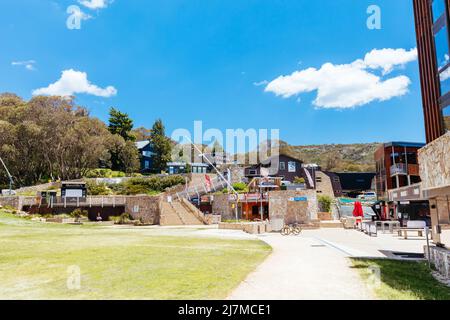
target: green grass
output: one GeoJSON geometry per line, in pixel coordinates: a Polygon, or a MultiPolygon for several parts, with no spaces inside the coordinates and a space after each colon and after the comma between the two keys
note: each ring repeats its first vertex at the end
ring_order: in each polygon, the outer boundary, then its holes
{"type": "Polygon", "coordinates": [[[368,268],[379,268],[381,276],[381,281],[380,285],[374,285],[373,290],[376,297],[383,300],[450,300],[450,287],[444,285],[437,281],[431,274],[426,262],[403,261],[383,259],[352,259],[353,267],[359,270],[362,277],[365,281],[371,281],[372,271],[368,268]]]}
{"type": "Polygon", "coordinates": [[[189,236],[161,235],[161,231],[142,228],[121,228],[90,226],[74,226],[39,223],[17,218],[0,211],[0,268],[1,272],[0,291],[0,299],[223,299],[253,270],[271,253],[270,247],[260,241],[228,240],[189,236]],[[81,271],[81,290],[69,290],[67,284],[69,266],[78,266],[81,271]]]}

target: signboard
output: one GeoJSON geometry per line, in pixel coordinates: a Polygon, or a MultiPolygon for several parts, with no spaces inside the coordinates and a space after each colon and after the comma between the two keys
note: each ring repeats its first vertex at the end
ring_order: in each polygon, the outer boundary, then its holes
{"type": "Polygon", "coordinates": [[[289,198],[289,201],[292,202],[304,202],[308,201],[308,198],[306,197],[292,197],[294,198],[289,198]]]}

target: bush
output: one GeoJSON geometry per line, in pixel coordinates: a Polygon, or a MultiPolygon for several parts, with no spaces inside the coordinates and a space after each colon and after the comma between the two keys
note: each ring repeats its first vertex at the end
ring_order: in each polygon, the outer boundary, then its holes
{"type": "Polygon", "coordinates": [[[168,176],[164,177],[153,176],[148,178],[133,178],[125,182],[124,192],[126,195],[147,194],[151,193],[162,192],[167,189],[177,185],[184,184],[185,180],[183,176],[177,175],[172,176],[168,176]]]}
{"type": "MultiPolygon", "coordinates": [[[[240,194],[244,193],[248,193],[249,191],[248,186],[244,183],[236,183],[232,185],[235,191],[240,194]]],[[[222,193],[226,194],[229,193],[228,188],[226,188],[222,190],[222,193]]]]}
{"type": "Polygon", "coordinates": [[[330,213],[331,211],[331,207],[333,203],[333,199],[330,196],[322,195],[318,197],[319,206],[321,211],[330,213]]]}
{"type": "Polygon", "coordinates": [[[85,174],[85,178],[113,178],[126,177],[126,173],[119,171],[114,171],[110,169],[93,169],[89,171],[85,174]]]}
{"type": "Polygon", "coordinates": [[[122,225],[127,224],[131,222],[132,218],[128,213],[124,213],[119,216],[110,216],[108,220],[114,222],[114,224],[122,225]]]}
{"type": "Polygon", "coordinates": [[[295,177],[294,182],[296,184],[305,184],[306,182],[304,178],[300,177],[295,177]]]}
{"type": "Polygon", "coordinates": [[[85,210],[82,211],[81,209],[76,209],[69,215],[77,221],[81,218],[87,218],[88,216],[88,212],[85,210]]]}
{"type": "Polygon", "coordinates": [[[113,193],[109,186],[103,183],[98,184],[94,182],[88,182],[87,184],[88,194],[92,196],[102,196],[112,195],[113,193]]]}

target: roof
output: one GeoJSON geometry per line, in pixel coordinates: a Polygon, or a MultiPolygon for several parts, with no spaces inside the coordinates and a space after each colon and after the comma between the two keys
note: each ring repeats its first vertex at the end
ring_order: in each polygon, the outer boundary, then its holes
{"type": "Polygon", "coordinates": [[[350,190],[359,191],[372,190],[372,181],[376,174],[377,173],[333,173],[340,177],[339,178],[343,190],[350,190]]]}
{"type": "Polygon", "coordinates": [[[200,167],[209,167],[209,165],[204,163],[191,163],[191,166],[200,167]]]}
{"type": "Polygon", "coordinates": [[[297,158],[295,158],[286,154],[282,153],[281,153],[277,156],[273,156],[263,161],[260,161],[260,163],[256,165],[257,167],[261,165],[261,164],[264,165],[271,164],[274,160],[279,163],[280,157],[284,157],[295,161],[296,162],[303,164],[303,161],[297,158]]]}
{"type": "Polygon", "coordinates": [[[146,146],[150,144],[151,143],[147,140],[145,141],[140,141],[136,142],[136,146],[138,149],[142,149],[146,147],[146,146]]]}
{"type": "Polygon", "coordinates": [[[175,166],[173,167],[180,166],[185,166],[183,167],[187,166],[187,163],[183,162],[170,162],[166,164],[168,165],[166,166],[175,166]]]}
{"type": "Polygon", "coordinates": [[[385,148],[392,147],[399,147],[416,148],[422,148],[426,145],[425,143],[409,142],[387,142],[389,143],[385,143],[384,146],[385,148]]]}

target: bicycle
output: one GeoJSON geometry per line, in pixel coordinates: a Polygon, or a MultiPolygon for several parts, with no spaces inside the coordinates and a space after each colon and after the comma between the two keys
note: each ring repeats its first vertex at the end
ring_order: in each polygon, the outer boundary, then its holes
{"type": "Polygon", "coordinates": [[[281,233],[281,235],[286,236],[288,236],[292,234],[296,236],[300,235],[302,231],[302,228],[297,224],[292,224],[290,225],[286,225],[282,228],[281,233]]]}

